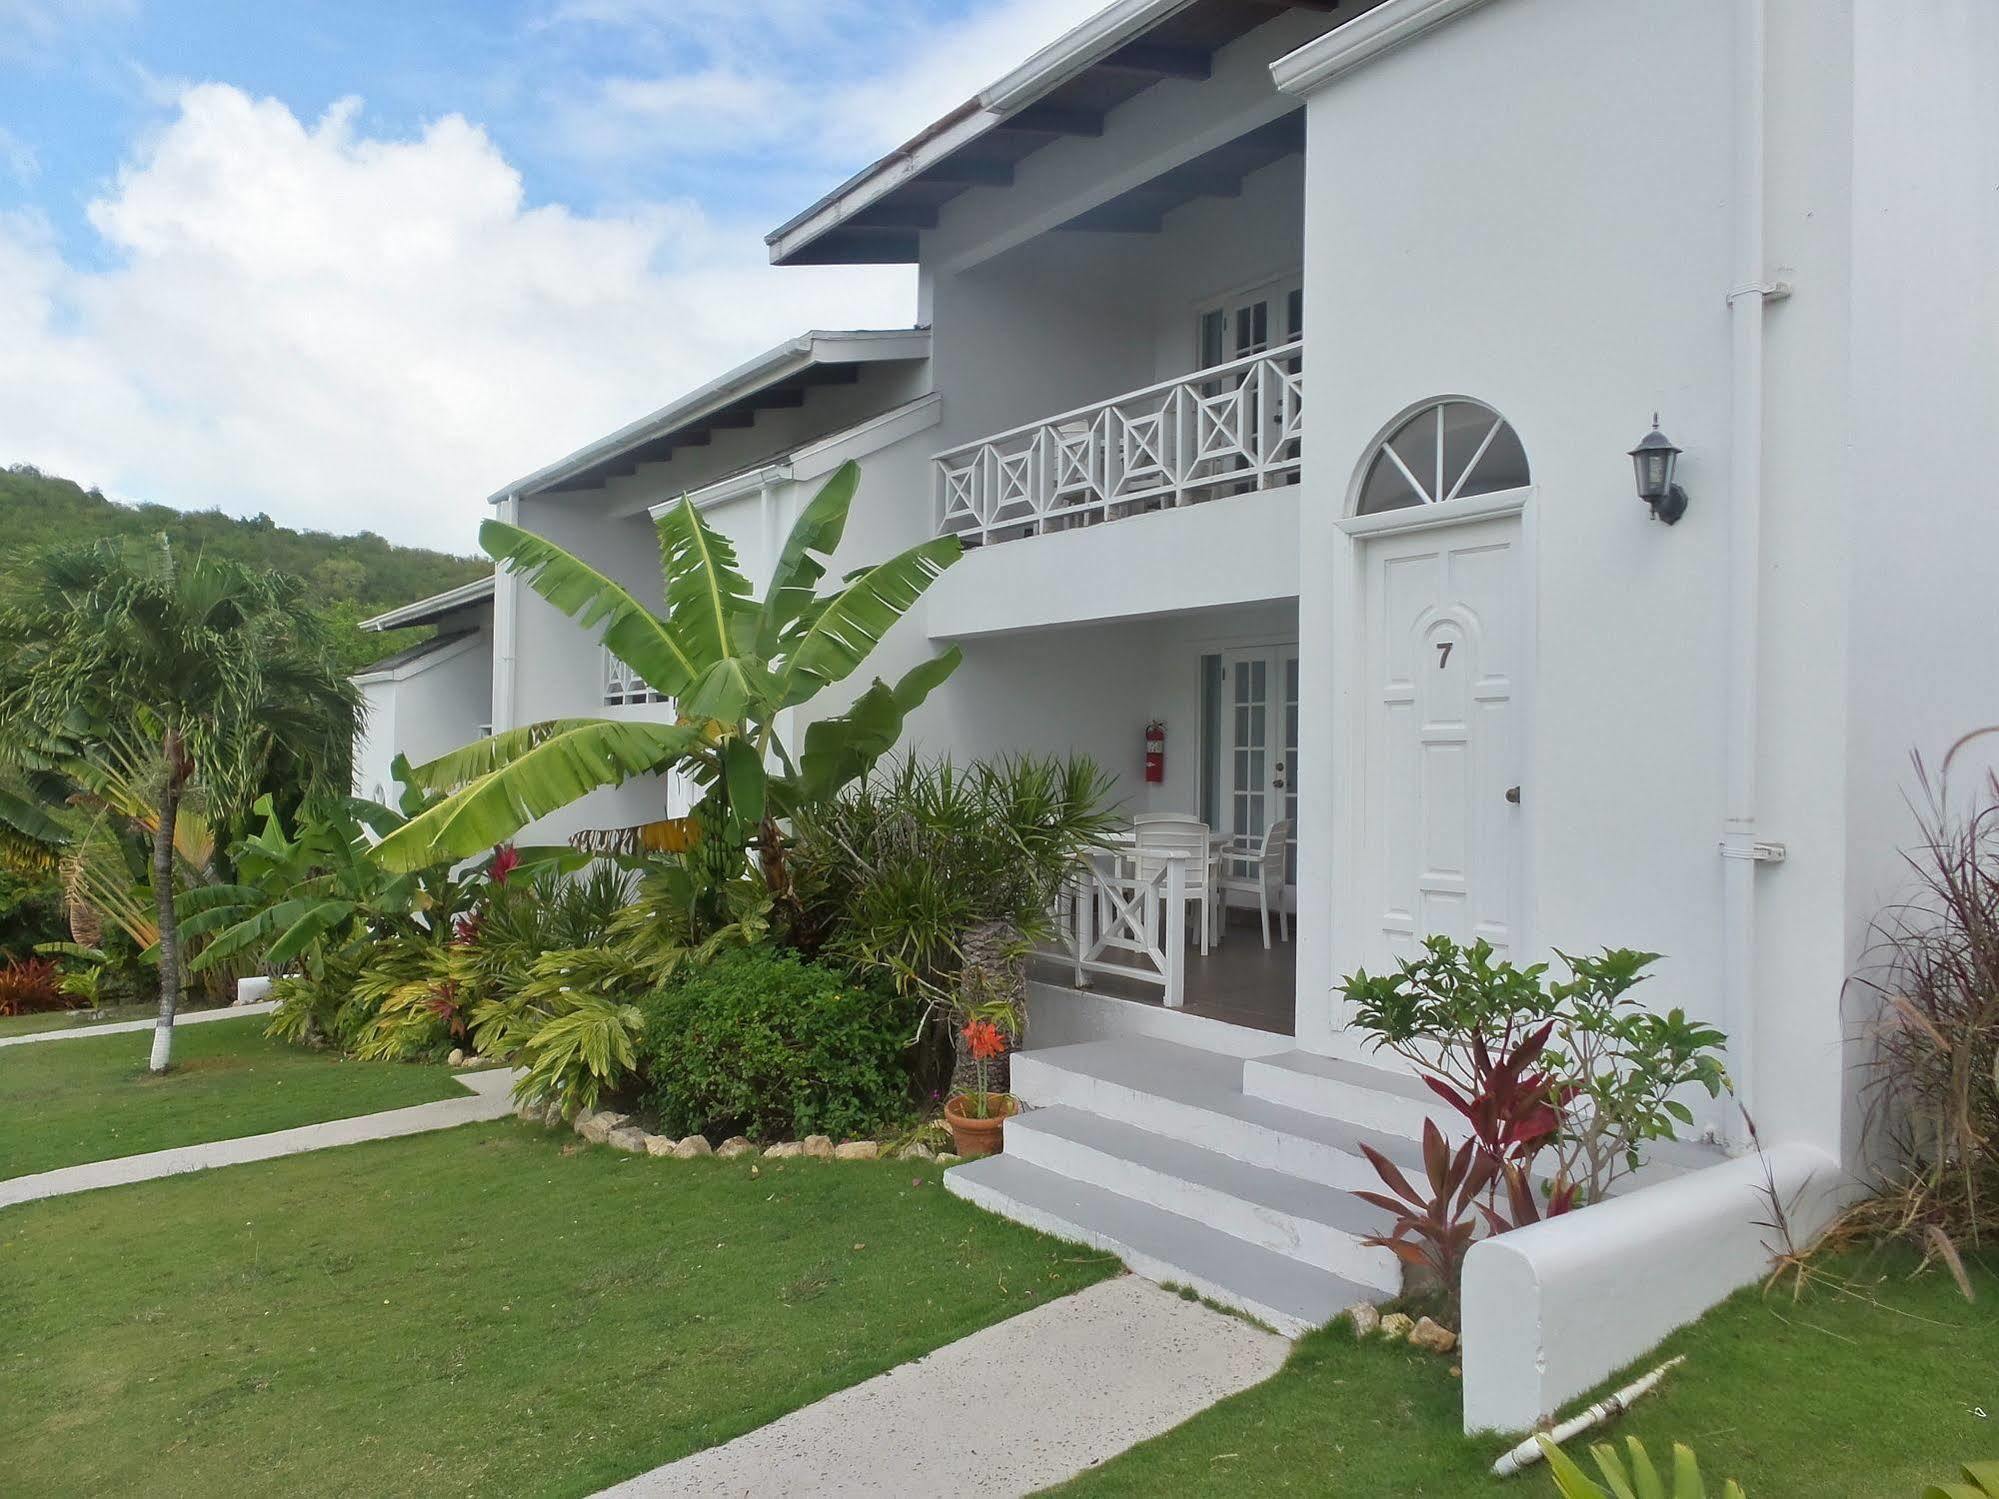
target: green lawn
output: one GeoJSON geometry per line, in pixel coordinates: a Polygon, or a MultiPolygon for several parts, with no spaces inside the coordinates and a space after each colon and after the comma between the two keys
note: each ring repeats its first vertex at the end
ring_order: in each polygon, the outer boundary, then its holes
{"type": "MultiPolygon", "coordinates": [[[[1955,1476],[1957,1462],[1999,1454],[1999,1280],[1989,1268],[1976,1276],[1980,1300],[1968,1305],[1943,1274],[1906,1282],[1907,1261],[1848,1271],[1869,1281],[1872,1302],[1819,1291],[1795,1306],[1784,1294],[1741,1293],[1640,1363],[1645,1369],[1678,1352],[1688,1361],[1608,1433],[1640,1436],[1657,1457],[1679,1440],[1696,1449],[1713,1494],[1729,1475],[1740,1479],[1750,1499],[1825,1495],[1848,1499],[1915,1499],[1927,1483],[1955,1476]]],[[[1459,1389],[1444,1360],[1377,1343],[1358,1347],[1342,1323],[1301,1341],[1281,1374],[1058,1490],[1067,1499],[1162,1495],[1483,1496],[1554,1494],[1545,1467],[1503,1482],[1485,1473],[1506,1442],[1459,1436],[1459,1389]]],[[[1569,1448],[1594,1476],[1584,1440],[1569,1448]]]]}
{"type": "MultiPolygon", "coordinates": [[[[509,1121],[26,1205],[0,1212],[0,1403],[8,1422],[4,1487],[19,1493],[193,1495],[579,1495],[747,1431],[797,1407],[1114,1271],[1114,1262],[991,1217],[946,1194],[930,1165],[682,1162],[630,1157],[509,1121]]],[[[949,1442],[949,1431],[910,1431],[908,1441],[949,1442]]]]}
{"type": "Polygon", "coordinates": [[[153,1037],[150,1030],[0,1049],[0,1179],[103,1159],[200,1142],[232,1138],[464,1095],[465,1091],[444,1068],[388,1063],[360,1063],[275,1042],[263,1037],[264,1016],[191,1025],[174,1036],[174,1068],[159,1078],[145,1071],[153,1037]]]}

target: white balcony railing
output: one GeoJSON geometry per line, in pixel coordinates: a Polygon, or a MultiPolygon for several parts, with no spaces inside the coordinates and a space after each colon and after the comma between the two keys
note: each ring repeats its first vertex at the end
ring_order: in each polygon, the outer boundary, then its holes
{"type": "Polygon", "coordinates": [[[1188,854],[1164,850],[1141,864],[1129,850],[1104,850],[1081,855],[1060,894],[1055,915],[1063,956],[1072,965],[1074,987],[1087,989],[1094,974],[1115,976],[1160,988],[1164,1006],[1177,1009],[1184,1005],[1188,854]]]}
{"type": "Polygon", "coordinates": [[[934,460],[939,532],[978,545],[1036,535],[1295,482],[1300,468],[1304,346],[1302,340],[941,452],[934,460]]]}

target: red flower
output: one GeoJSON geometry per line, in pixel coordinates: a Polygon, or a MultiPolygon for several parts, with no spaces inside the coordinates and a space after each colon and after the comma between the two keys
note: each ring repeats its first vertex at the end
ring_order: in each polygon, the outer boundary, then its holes
{"type": "Polygon", "coordinates": [[[474,912],[457,918],[454,924],[453,944],[460,947],[476,945],[483,923],[483,913],[474,912]]]}
{"type": "Polygon", "coordinates": [[[976,1019],[963,1026],[962,1035],[968,1050],[974,1059],[981,1062],[994,1060],[1004,1055],[1007,1049],[1006,1038],[997,1026],[988,1020],[976,1019]]]}
{"type": "Polygon", "coordinates": [[[519,866],[521,859],[519,853],[512,844],[496,847],[489,869],[489,876],[495,885],[504,885],[512,871],[519,866]]]}

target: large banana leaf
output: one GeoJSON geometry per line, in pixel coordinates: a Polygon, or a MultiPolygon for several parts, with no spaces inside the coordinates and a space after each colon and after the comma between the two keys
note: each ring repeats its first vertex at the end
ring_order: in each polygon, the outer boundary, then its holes
{"type": "Polygon", "coordinates": [[[683,647],[670,624],[634,599],[626,589],[549,541],[506,523],[489,520],[480,527],[481,546],[498,561],[520,573],[531,588],[587,630],[603,625],[602,641],[617,659],[634,670],[657,692],[677,699],[713,658],[698,660],[683,647]]]}
{"type": "Polygon", "coordinates": [[[910,670],[892,687],[878,679],[842,716],[815,721],[807,727],[797,775],[773,789],[786,809],[823,801],[867,773],[896,744],[906,719],[961,664],[962,650],[955,646],[910,670]]]}
{"type": "Polygon", "coordinates": [[[385,869],[408,870],[468,857],[507,840],[525,824],[564,807],[592,790],[617,785],[635,776],[660,771],[706,743],[701,729],[693,725],[580,719],[540,740],[515,758],[472,781],[450,799],[414,817],[375,846],[374,857],[385,869]]]}
{"type": "MultiPolygon", "coordinates": [[[[694,678],[727,660],[753,653],[761,613],[728,539],[710,527],[690,500],[684,497],[657,517],[668,622],[692,664],[694,678]]],[[[730,720],[741,716],[747,695],[729,711],[710,711],[683,704],[684,714],[730,720]]]]}
{"type": "Polygon", "coordinates": [[[431,792],[453,792],[513,763],[544,742],[583,726],[604,722],[596,717],[549,720],[498,733],[405,771],[406,784],[431,792]]]}
{"type": "Polygon", "coordinates": [[[827,570],[813,554],[830,559],[840,542],[858,485],[859,465],[850,459],[831,475],[796,520],[775,567],[766,593],[756,651],[766,661],[776,658],[781,637],[816,601],[816,586],[827,570]]]}
{"type": "Polygon", "coordinates": [[[779,673],[780,703],[786,707],[805,702],[825,685],[845,679],[870,655],[884,634],[911,608],[940,574],[962,556],[961,543],[953,536],[927,541],[859,574],[823,605],[806,610],[783,642],[784,664],[779,673]]]}

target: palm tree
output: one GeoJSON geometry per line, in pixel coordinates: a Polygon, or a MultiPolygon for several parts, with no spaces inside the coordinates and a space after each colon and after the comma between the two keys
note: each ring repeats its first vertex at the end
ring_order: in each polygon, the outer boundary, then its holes
{"type": "Polygon", "coordinates": [[[106,762],[101,750],[143,739],[150,764],[142,767],[143,794],[129,799],[125,815],[150,837],[151,895],[157,919],[160,1009],[150,1065],[156,1073],[168,1068],[183,977],[174,891],[182,807],[198,795],[216,828],[239,826],[275,778],[288,795],[346,791],[351,743],[360,718],[359,697],[334,664],[329,642],[297,579],[199,555],[183,560],[164,536],[148,546],[110,542],[48,550],[37,561],[28,591],[0,613],[0,740],[39,774],[106,762]]]}
{"type": "MultiPolygon", "coordinates": [[[[704,868],[721,878],[756,845],[766,881],[782,883],[783,848],[778,819],[863,775],[894,743],[906,717],[959,663],[955,648],[917,666],[893,686],[878,680],[843,714],[810,723],[796,759],[777,731],[781,716],[856,672],[886,632],[961,554],[956,538],[936,538],[849,576],[836,591],[821,595],[817,587],[842,536],[858,482],[858,467],[850,461],[832,476],[801,513],[760,601],[740,573],[732,547],[685,498],[658,516],[666,612],[657,615],[619,585],[554,543],[508,524],[488,520],[480,530],[483,548],[578,623],[677,709],[673,723],[589,718],[554,720],[502,733],[410,771],[414,786],[453,793],[384,839],[375,854],[388,868],[406,870],[474,855],[593,791],[643,775],[682,771],[705,790],[692,822],[704,868]]],[[[594,842],[652,848],[659,824],[594,842]]]]}

